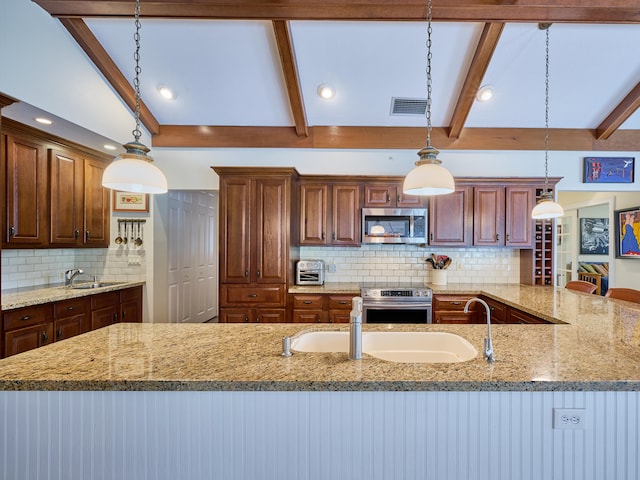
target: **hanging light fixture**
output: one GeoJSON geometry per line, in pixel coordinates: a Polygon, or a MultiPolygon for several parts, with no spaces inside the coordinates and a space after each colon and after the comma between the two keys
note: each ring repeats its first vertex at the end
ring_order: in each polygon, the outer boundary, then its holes
{"type": "Polygon", "coordinates": [[[432,87],[431,66],[432,2],[428,0],[427,29],[427,101],[426,105],[427,135],[426,145],[418,152],[419,160],[415,163],[416,167],[411,170],[406,176],[403,183],[403,193],[413,195],[438,195],[452,193],[455,189],[454,178],[448,170],[441,166],[442,161],[437,158],[439,151],[431,145],[431,91],[432,87]]]}
{"type": "Polygon", "coordinates": [[[549,137],[549,29],[552,24],[539,24],[539,29],[544,29],[546,34],[545,80],[545,181],[544,190],[537,204],[532,211],[532,219],[550,219],[560,217],[564,215],[563,207],[554,201],[553,196],[549,188],[548,171],[549,137]]]}
{"type": "Polygon", "coordinates": [[[134,83],[135,97],[135,114],[136,128],[132,131],[135,140],[124,145],[126,152],[115,158],[104,171],[102,181],[104,187],[126,192],[158,194],[167,192],[168,187],[166,178],[162,171],[152,163],[152,158],[146,154],[151,150],[139,141],[141,136],[140,123],[140,91],[139,76],[141,69],[139,65],[140,35],[140,1],[136,0],[135,5],[135,23],[136,31],[134,36],[136,47],[134,57],[136,62],[134,83]]]}

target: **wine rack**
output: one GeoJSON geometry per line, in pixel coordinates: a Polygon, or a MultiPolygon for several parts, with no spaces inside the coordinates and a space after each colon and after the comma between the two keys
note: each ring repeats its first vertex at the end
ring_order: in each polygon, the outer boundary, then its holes
{"type": "MultiPolygon", "coordinates": [[[[554,255],[553,230],[554,220],[550,219],[543,220],[535,220],[534,235],[534,249],[521,251],[521,267],[520,271],[521,283],[531,285],[554,285],[553,269],[554,255]]],[[[545,190],[542,188],[536,188],[536,198],[540,197],[545,190]]]]}

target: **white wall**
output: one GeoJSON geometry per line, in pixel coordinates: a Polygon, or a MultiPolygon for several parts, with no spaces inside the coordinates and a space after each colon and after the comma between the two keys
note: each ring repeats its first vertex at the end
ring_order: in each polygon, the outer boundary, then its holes
{"type": "Polygon", "coordinates": [[[221,479],[302,480],[541,480],[637,480],[640,476],[640,392],[584,392],[562,391],[536,392],[180,392],[20,392],[0,391],[0,462],[5,480],[39,479],[60,480],[108,479],[129,480],[221,479]],[[558,430],[552,428],[553,408],[584,408],[585,430],[558,430]]]}

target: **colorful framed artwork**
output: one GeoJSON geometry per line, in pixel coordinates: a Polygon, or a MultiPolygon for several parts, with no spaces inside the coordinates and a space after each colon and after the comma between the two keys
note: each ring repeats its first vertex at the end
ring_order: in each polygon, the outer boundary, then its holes
{"type": "Polygon", "coordinates": [[[634,183],[634,165],[635,161],[634,157],[585,157],[583,169],[583,183],[634,183]]]}
{"type": "Polygon", "coordinates": [[[640,259],[640,206],[623,210],[615,210],[616,244],[616,258],[631,258],[640,259]]]}
{"type": "Polygon", "coordinates": [[[580,254],[605,255],[609,254],[609,218],[580,218],[580,254]]]}
{"type": "Polygon", "coordinates": [[[149,212],[149,194],[124,192],[113,190],[113,212],[149,212]]]}

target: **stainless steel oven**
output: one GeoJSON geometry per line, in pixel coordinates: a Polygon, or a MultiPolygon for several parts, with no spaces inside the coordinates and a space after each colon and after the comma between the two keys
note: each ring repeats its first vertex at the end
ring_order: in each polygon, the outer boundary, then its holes
{"type": "Polygon", "coordinates": [[[360,294],[363,299],[363,323],[409,323],[413,324],[432,323],[432,290],[424,287],[390,287],[386,288],[372,287],[363,287],[360,294]]]}

